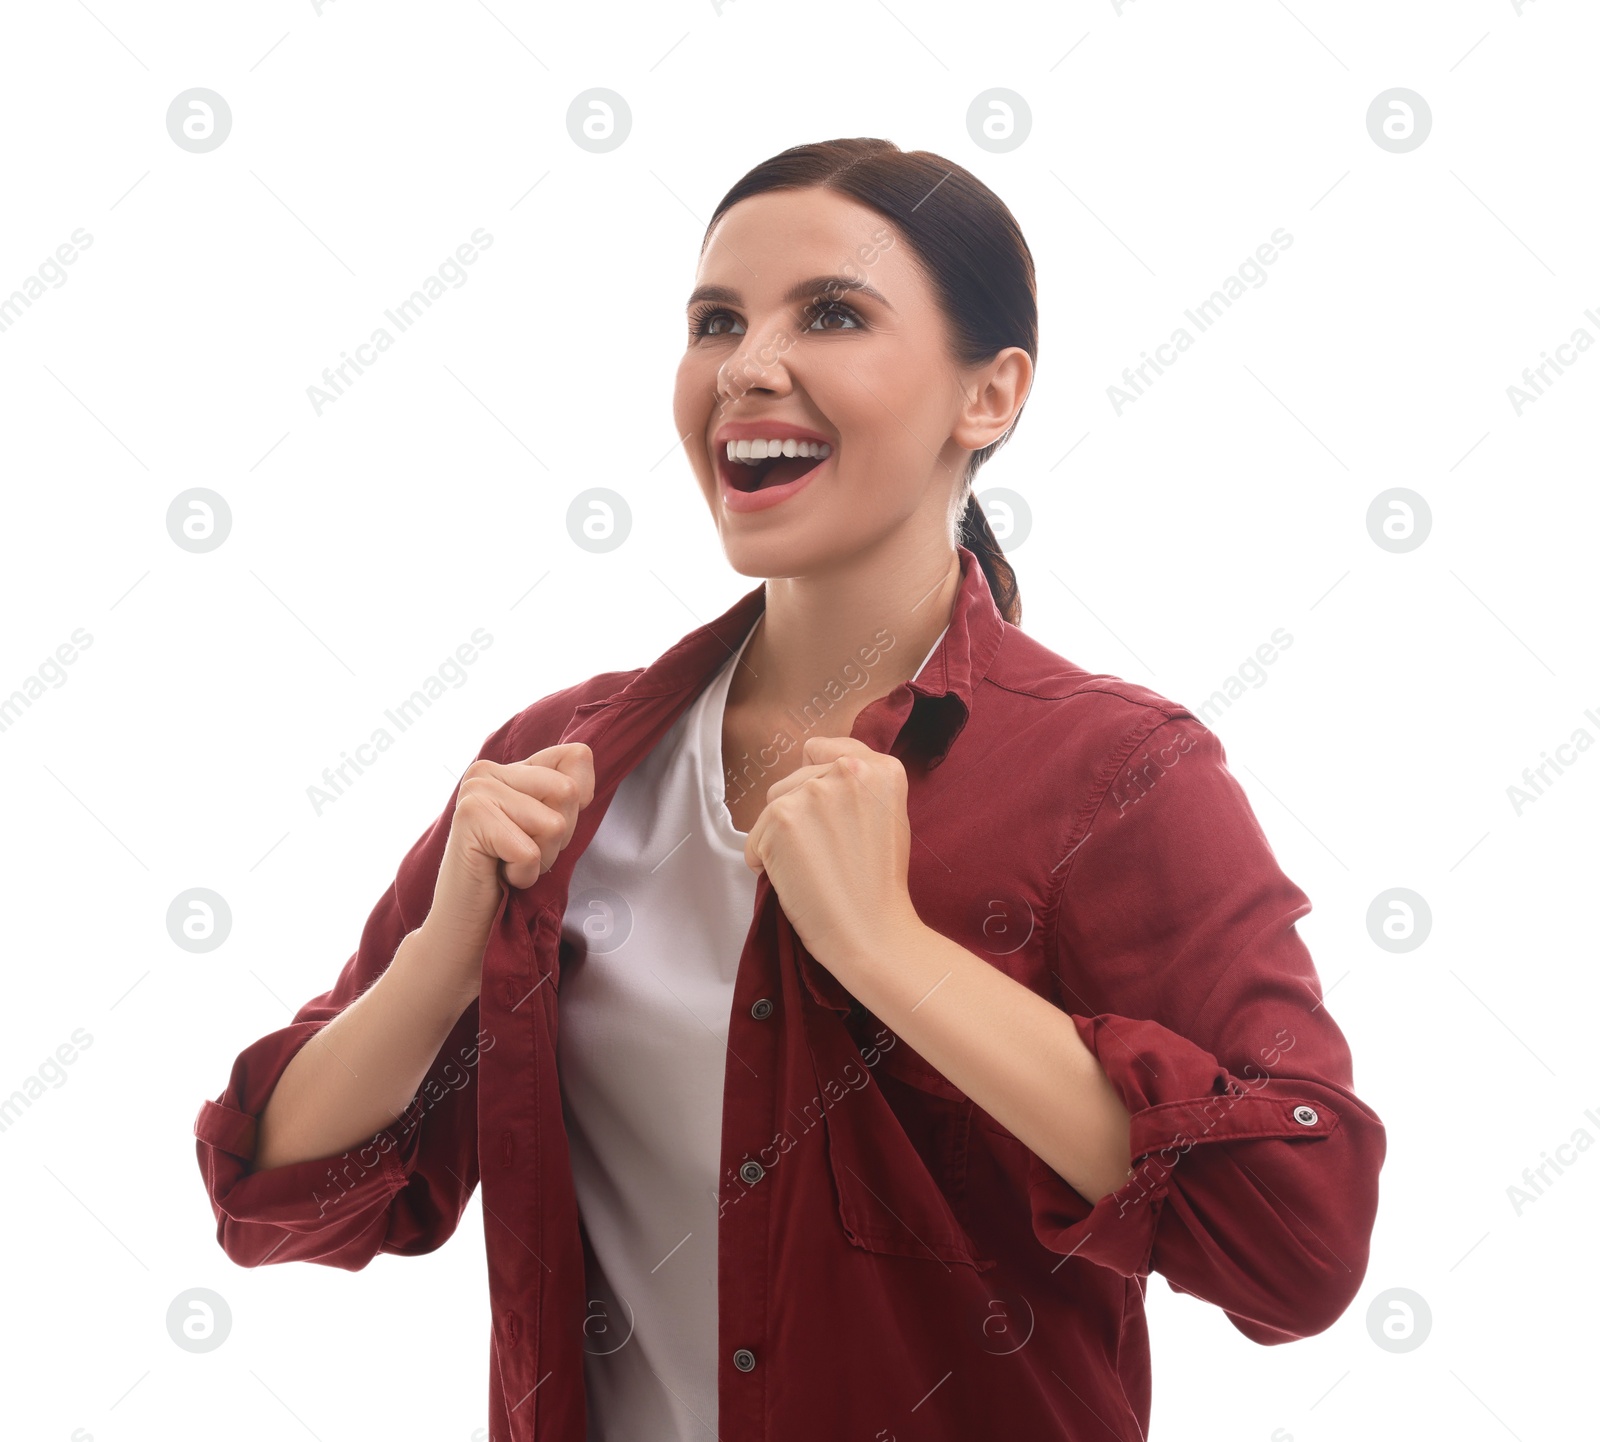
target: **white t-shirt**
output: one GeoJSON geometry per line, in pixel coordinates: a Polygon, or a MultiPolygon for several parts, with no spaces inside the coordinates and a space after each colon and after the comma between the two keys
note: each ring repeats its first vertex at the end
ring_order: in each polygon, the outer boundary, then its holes
{"type": "Polygon", "coordinates": [[[560,978],[557,1064],[579,1210],[602,1275],[589,1277],[584,1368],[592,1442],[706,1442],[716,1436],[718,1359],[717,1225],[724,1075],[732,999],[739,962],[754,916],[756,875],[743,860],[747,833],[736,830],[726,804],[721,739],[726,695],[754,625],[736,652],[647,756],[622,782],[592,840],[574,867],[562,931],[584,957],[560,978]]]}

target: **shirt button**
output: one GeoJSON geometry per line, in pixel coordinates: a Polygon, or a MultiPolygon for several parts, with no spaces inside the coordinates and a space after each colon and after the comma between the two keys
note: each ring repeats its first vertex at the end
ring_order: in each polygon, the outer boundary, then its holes
{"type": "Polygon", "coordinates": [[[764,1168],[755,1160],[746,1161],[740,1168],[739,1173],[742,1180],[752,1184],[759,1181],[764,1175],[764,1168]]]}
{"type": "Polygon", "coordinates": [[[1318,1113],[1311,1106],[1302,1104],[1296,1107],[1292,1113],[1294,1120],[1303,1125],[1308,1126],[1316,1125],[1318,1118],[1318,1113]]]}
{"type": "Polygon", "coordinates": [[[767,998],[760,998],[750,1008],[750,1015],[757,1020],[763,1020],[770,1016],[775,1008],[773,1002],[767,998]]]}
{"type": "Polygon", "coordinates": [[[755,1355],[748,1349],[742,1348],[735,1351],[733,1355],[733,1362],[736,1368],[743,1372],[748,1372],[754,1369],[756,1362],[755,1355]]]}

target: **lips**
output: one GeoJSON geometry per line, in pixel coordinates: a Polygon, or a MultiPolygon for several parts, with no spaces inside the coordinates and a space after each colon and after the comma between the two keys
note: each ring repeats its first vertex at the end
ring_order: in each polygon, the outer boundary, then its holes
{"type": "Polygon", "coordinates": [[[836,442],[816,432],[769,420],[761,422],[735,422],[720,427],[712,440],[712,457],[724,511],[731,515],[767,512],[805,491],[815,477],[824,473],[836,456],[836,442]],[[757,461],[730,459],[727,454],[729,442],[766,440],[784,442],[791,440],[813,443],[815,449],[828,449],[828,456],[773,456],[757,461]]]}
{"type": "Polygon", "coordinates": [[[751,495],[770,489],[793,487],[829,460],[837,443],[820,432],[773,419],[732,422],[718,428],[711,443],[715,468],[724,491],[751,495]],[[818,443],[830,452],[829,456],[775,456],[754,462],[728,459],[727,452],[730,442],[763,440],[768,441],[790,441],[818,443]]]}

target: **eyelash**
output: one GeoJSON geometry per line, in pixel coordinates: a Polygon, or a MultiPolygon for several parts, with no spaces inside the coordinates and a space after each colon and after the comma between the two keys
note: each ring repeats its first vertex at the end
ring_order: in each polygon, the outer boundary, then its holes
{"type": "MultiPolygon", "coordinates": [[[[847,304],[818,296],[808,304],[807,310],[812,312],[810,320],[815,320],[826,314],[842,314],[856,321],[856,328],[864,328],[865,323],[859,312],[847,304]]],[[[690,313],[690,334],[697,338],[711,338],[705,328],[708,321],[716,315],[732,316],[726,309],[713,303],[702,303],[690,313]]]]}

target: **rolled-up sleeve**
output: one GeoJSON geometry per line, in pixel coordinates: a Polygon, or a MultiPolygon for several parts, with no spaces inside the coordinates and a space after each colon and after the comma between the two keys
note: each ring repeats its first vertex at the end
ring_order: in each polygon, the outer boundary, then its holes
{"type": "MultiPolygon", "coordinates": [[[[260,1037],[238,1054],[222,1095],[202,1102],[193,1126],[199,1166],[217,1223],[217,1240],[230,1259],[243,1266],[302,1260],[359,1271],[381,1251],[412,1255],[434,1250],[452,1234],[477,1182],[477,1059],[487,1040],[478,1034],[479,1003],[471,1002],[451,1030],[408,1107],[395,1122],[345,1154],[252,1171],[259,1117],[293,1056],[381,976],[403,940],[428,914],[457,799],[453,791],[445,808],[407,851],[392,882],[367,917],[359,943],[331,989],[303,1004],[289,1024],[260,1037]]],[[[500,760],[512,721],[487,738],[478,756],[500,760]]]]}
{"type": "Polygon", "coordinates": [[[1310,1335],[1329,1327],[1352,1301],[1365,1275],[1386,1142],[1382,1120],[1354,1094],[1349,1044],[1325,1007],[1318,973],[1294,923],[1311,909],[1305,893],[1284,875],[1216,736],[1191,715],[1180,712],[1137,727],[1116,753],[1103,795],[1070,837],[1056,904],[1054,962],[1063,1005],[1130,1111],[1133,1164],[1128,1182],[1092,1204],[1030,1152],[1029,1197],[1035,1235],[1046,1247],[1132,1275],[1159,1271],[1173,1289],[1219,1305],[1242,1334],[1265,1345],[1310,1335]]]}

